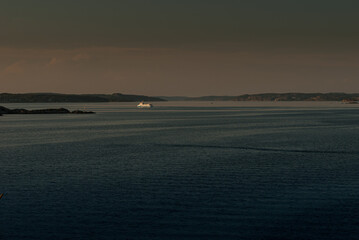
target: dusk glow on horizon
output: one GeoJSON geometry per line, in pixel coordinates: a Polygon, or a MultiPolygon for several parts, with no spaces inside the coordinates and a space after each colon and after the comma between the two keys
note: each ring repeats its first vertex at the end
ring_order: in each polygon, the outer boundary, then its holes
{"type": "Polygon", "coordinates": [[[359,1],[307,1],[267,1],[261,0],[249,1],[175,1],[154,0],[111,1],[81,0],[76,1],[4,0],[0,12],[0,92],[19,93],[32,92],[85,93],[111,93],[115,92],[162,96],[238,95],[248,93],[279,92],[359,92],[359,34],[357,30],[359,1]]]}

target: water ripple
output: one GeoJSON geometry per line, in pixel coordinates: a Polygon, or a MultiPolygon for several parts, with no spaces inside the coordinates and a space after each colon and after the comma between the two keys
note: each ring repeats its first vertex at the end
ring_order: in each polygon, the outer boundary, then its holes
{"type": "Polygon", "coordinates": [[[300,149],[290,149],[268,148],[252,147],[244,146],[228,146],[212,145],[208,145],[186,144],[154,144],[157,146],[173,147],[180,148],[180,147],[185,148],[202,148],[223,149],[227,149],[248,150],[260,151],[271,152],[277,152],[298,153],[305,153],[326,154],[345,154],[350,155],[359,154],[359,151],[345,151],[337,150],[339,151],[318,150],[310,150],[300,149]]]}

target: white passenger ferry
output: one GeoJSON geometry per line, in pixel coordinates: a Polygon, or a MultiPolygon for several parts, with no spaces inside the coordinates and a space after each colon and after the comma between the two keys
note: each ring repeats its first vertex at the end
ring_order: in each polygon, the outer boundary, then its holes
{"type": "Polygon", "coordinates": [[[141,102],[136,106],[139,108],[152,108],[153,106],[153,105],[149,103],[144,103],[143,101],[141,102]]]}

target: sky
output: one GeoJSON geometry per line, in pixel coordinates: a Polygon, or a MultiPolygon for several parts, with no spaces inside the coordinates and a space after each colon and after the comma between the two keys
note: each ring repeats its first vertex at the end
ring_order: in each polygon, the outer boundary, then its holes
{"type": "Polygon", "coordinates": [[[0,92],[21,93],[34,92],[81,93],[114,93],[141,94],[155,96],[181,96],[234,95],[271,92],[359,92],[359,1],[355,0],[193,0],[33,0],[0,0],[0,92]]]}

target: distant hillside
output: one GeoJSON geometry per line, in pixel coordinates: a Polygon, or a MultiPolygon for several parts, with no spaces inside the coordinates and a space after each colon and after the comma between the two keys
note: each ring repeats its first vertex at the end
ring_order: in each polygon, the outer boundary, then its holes
{"type": "Polygon", "coordinates": [[[37,103],[43,102],[41,103],[48,102],[127,102],[150,101],[166,101],[160,98],[140,95],[129,95],[117,93],[111,94],[80,94],[82,95],[74,94],[68,94],[46,93],[34,93],[18,94],[2,93],[0,96],[0,103],[34,103],[39,102],[37,103]]]}
{"type": "Polygon", "coordinates": [[[346,100],[355,101],[359,101],[359,94],[334,93],[264,93],[262,94],[248,94],[237,96],[214,96],[192,97],[177,97],[173,98],[169,97],[161,97],[170,101],[341,101],[346,100]]]}
{"type": "Polygon", "coordinates": [[[189,98],[186,100],[195,101],[235,101],[236,96],[203,96],[201,97],[195,97],[189,98]]]}
{"type": "Polygon", "coordinates": [[[359,101],[359,94],[333,93],[274,93],[252,94],[248,94],[237,96],[214,96],[192,97],[176,96],[172,97],[170,96],[152,97],[140,95],[130,95],[118,93],[110,94],[68,94],[46,93],[34,93],[18,94],[2,93],[0,96],[0,103],[18,103],[63,102],[130,102],[149,101],[153,102],[158,101],[344,101],[359,101]]]}
{"type": "Polygon", "coordinates": [[[248,94],[239,96],[234,99],[236,101],[331,101],[354,100],[359,100],[359,94],[334,93],[267,93],[263,94],[254,94],[250,95],[248,94]]]}
{"type": "Polygon", "coordinates": [[[159,96],[159,98],[164,99],[168,101],[234,101],[236,97],[237,96],[210,96],[194,97],[176,96],[159,96]]]}
{"type": "Polygon", "coordinates": [[[192,98],[184,96],[155,96],[162,99],[163,99],[167,101],[185,101],[192,98]]]}

